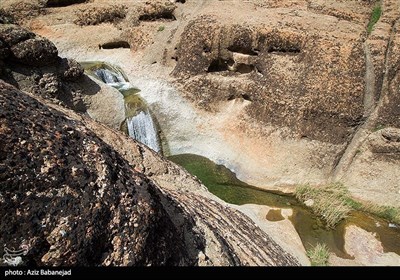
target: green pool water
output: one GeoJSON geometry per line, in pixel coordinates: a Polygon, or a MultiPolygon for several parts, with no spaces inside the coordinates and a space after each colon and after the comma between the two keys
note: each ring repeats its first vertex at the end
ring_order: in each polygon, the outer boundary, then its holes
{"type": "MultiPolygon", "coordinates": [[[[258,189],[239,180],[234,173],[224,166],[216,164],[207,158],[192,154],[181,154],[167,157],[172,161],[183,167],[190,173],[195,176],[207,187],[209,191],[228,203],[239,205],[248,204],[258,204],[280,209],[289,208],[293,210],[293,214],[290,219],[301,239],[306,250],[310,249],[318,243],[323,243],[327,245],[330,251],[343,258],[351,258],[344,249],[344,235],[346,226],[353,224],[365,230],[376,234],[377,238],[381,241],[385,251],[400,254],[400,228],[390,228],[387,221],[358,211],[353,211],[349,217],[338,224],[335,229],[327,229],[322,221],[307,208],[299,203],[293,196],[280,194],[258,189]]],[[[280,211],[274,210],[274,212],[266,214],[266,219],[273,221],[277,221],[281,220],[280,211]]]]}

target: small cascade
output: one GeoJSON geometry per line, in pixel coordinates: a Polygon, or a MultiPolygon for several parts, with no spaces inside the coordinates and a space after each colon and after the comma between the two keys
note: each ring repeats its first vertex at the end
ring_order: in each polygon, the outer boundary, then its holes
{"type": "Polygon", "coordinates": [[[98,68],[100,69],[95,70],[94,73],[97,77],[101,79],[104,83],[109,84],[126,83],[127,81],[124,76],[120,73],[114,72],[108,69],[98,68]]]}
{"type": "Polygon", "coordinates": [[[83,65],[87,65],[86,70],[93,75],[105,83],[119,90],[124,95],[126,111],[125,109],[126,123],[129,136],[147,146],[157,152],[161,152],[161,146],[156,125],[149,110],[144,102],[140,97],[136,95],[137,89],[133,88],[126,77],[120,69],[107,64],[101,63],[88,62],[83,65]]]}
{"type": "Polygon", "coordinates": [[[161,152],[161,148],[159,142],[157,130],[151,115],[148,109],[144,110],[146,111],[142,111],[137,115],[127,119],[128,132],[131,137],[137,140],[157,152],[161,152]]]}

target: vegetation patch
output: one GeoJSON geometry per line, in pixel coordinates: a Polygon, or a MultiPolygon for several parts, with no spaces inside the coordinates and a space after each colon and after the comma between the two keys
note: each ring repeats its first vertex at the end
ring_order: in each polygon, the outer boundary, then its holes
{"type": "Polygon", "coordinates": [[[385,125],[384,125],[380,123],[379,122],[373,130],[373,132],[375,132],[381,130],[385,128],[385,125]]]}
{"type": "Polygon", "coordinates": [[[362,203],[349,198],[349,205],[350,205],[356,210],[367,212],[382,218],[388,221],[393,223],[400,224],[400,208],[398,207],[389,206],[385,205],[378,205],[371,202],[362,203]]]}
{"type": "Polygon", "coordinates": [[[400,208],[391,206],[379,205],[369,202],[362,202],[354,200],[345,186],[340,183],[334,183],[326,186],[314,187],[307,185],[297,187],[295,191],[295,197],[301,202],[305,204],[312,209],[313,212],[324,220],[328,228],[334,228],[341,220],[346,218],[352,210],[364,211],[365,212],[370,213],[394,223],[400,224],[400,208]]]}
{"type": "Polygon", "coordinates": [[[308,185],[300,186],[296,188],[295,193],[295,197],[300,201],[307,204],[312,210],[315,214],[319,216],[325,221],[328,228],[334,228],[342,219],[346,218],[352,209],[347,202],[349,195],[347,190],[342,184],[337,183],[331,184],[324,187],[312,187],[308,185]]]}
{"type": "Polygon", "coordinates": [[[370,20],[368,24],[367,29],[368,34],[370,34],[372,31],[375,24],[377,23],[381,16],[382,12],[381,1],[378,1],[375,5],[371,14],[370,20]]]}
{"type": "Polygon", "coordinates": [[[313,266],[326,266],[330,263],[328,263],[329,255],[330,253],[328,248],[325,244],[317,243],[316,246],[312,247],[311,249],[307,250],[307,255],[311,262],[312,267],[313,266]]]}

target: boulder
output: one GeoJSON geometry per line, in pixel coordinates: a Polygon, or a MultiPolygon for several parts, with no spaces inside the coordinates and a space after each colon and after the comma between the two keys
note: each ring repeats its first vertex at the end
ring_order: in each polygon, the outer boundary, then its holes
{"type": "Polygon", "coordinates": [[[0,27],[0,39],[2,40],[10,47],[18,43],[26,40],[35,38],[36,36],[35,34],[17,25],[11,24],[1,24],[0,27]]]}
{"type": "MultiPolygon", "coordinates": [[[[89,119],[30,95],[0,81],[0,171],[0,211],[2,215],[0,226],[0,242],[7,247],[0,247],[0,254],[4,255],[6,249],[15,250],[22,248],[25,253],[18,262],[29,265],[54,266],[82,266],[217,265],[298,265],[297,260],[287,253],[248,218],[215,199],[191,192],[158,187],[151,179],[140,172],[140,166],[136,166],[113,148],[112,144],[98,137],[103,133],[105,138],[116,137],[123,141],[117,145],[133,147],[127,155],[145,163],[142,156],[149,153],[168,170],[171,165],[132,140],[89,119]]],[[[175,176],[174,184],[179,184],[178,176],[181,171],[168,174],[175,176]]],[[[194,184],[200,184],[193,178],[185,177],[194,184]]]]}
{"type": "Polygon", "coordinates": [[[59,79],[56,74],[51,73],[47,73],[43,75],[39,82],[39,86],[41,87],[45,94],[47,94],[51,96],[56,97],[57,95],[61,90],[61,85],[62,85],[59,79]]]}
{"type": "Polygon", "coordinates": [[[13,55],[14,59],[23,64],[31,66],[44,66],[49,65],[55,63],[58,57],[58,51],[54,44],[48,40],[40,37],[35,38],[26,40],[14,45],[10,48],[13,55]]]}
{"type": "Polygon", "coordinates": [[[64,58],[61,60],[59,72],[61,77],[64,81],[72,81],[76,80],[81,77],[84,73],[84,70],[82,66],[76,61],[72,59],[68,59],[64,58]]]}
{"type": "Polygon", "coordinates": [[[10,52],[9,49],[5,43],[0,39],[0,60],[7,58],[10,52]]]}

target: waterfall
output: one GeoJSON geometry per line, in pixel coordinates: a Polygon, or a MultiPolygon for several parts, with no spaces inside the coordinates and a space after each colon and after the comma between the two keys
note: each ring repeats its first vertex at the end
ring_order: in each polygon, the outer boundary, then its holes
{"type": "Polygon", "coordinates": [[[127,124],[129,135],[140,142],[157,152],[161,152],[161,149],[158,138],[157,130],[150,113],[148,109],[144,110],[146,111],[142,111],[137,115],[127,119],[127,124]]]}
{"type": "MultiPolygon", "coordinates": [[[[161,146],[159,140],[157,129],[152,117],[148,108],[147,108],[138,114],[132,117],[128,117],[126,120],[128,131],[129,136],[147,146],[153,150],[157,152],[161,152],[161,146]]],[[[92,72],[95,75],[105,83],[117,89],[122,93],[126,92],[128,90],[133,88],[130,84],[126,79],[121,71],[117,69],[110,70],[106,68],[99,68],[92,72]]],[[[128,99],[124,94],[125,98],[125,103],[128,99]]],[[[129,105],[126,102],[126,107],[129,105]]]]}
{"type": "Polygon", "coordinates": [[[118,73],[105,69],[104,69],[101,68],[94,71],[94,74],[101,79],[104,83],[114,85],[112,84],[125,83],[127,82],[122,73],[118,73]]]}

